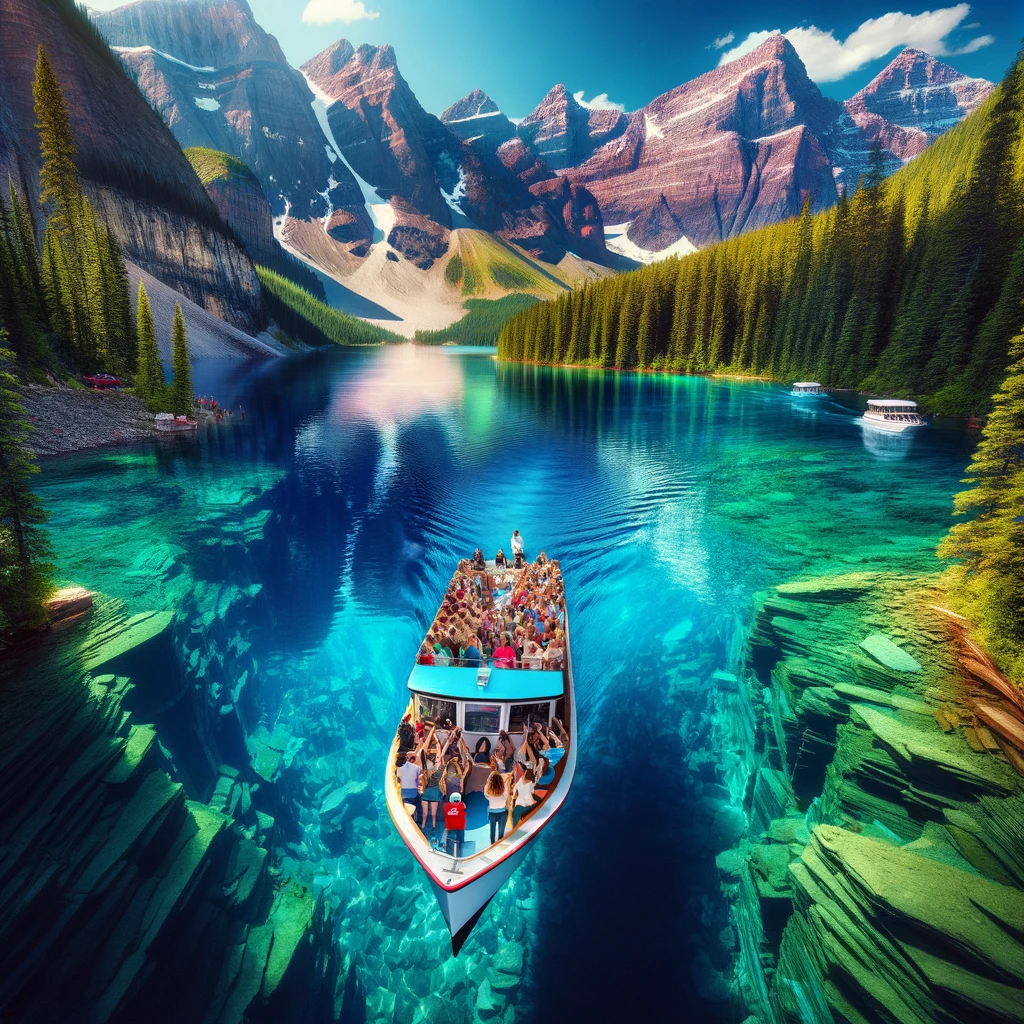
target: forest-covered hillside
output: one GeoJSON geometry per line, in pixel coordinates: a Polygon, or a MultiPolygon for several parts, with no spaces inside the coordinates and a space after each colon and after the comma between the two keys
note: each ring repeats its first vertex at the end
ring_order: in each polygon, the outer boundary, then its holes
{"type": "Polygon", "coordinates": [[[669,260],[529,308],[506,325],[498,342],[501,359],[701,373],[721,372],[817,380],[828,386],[861,389],[917,398],[930,410],[961,415],[984,410],[1005,372],[1009,342],[1024,321],[1024,144],[1022,140],[1024,74],[1019,57],[991,100],[891,179],[883,179],[881,153],[874,152],[873,169],[856,193],[825,213],[797,217],[680,259],[669,260]]]}

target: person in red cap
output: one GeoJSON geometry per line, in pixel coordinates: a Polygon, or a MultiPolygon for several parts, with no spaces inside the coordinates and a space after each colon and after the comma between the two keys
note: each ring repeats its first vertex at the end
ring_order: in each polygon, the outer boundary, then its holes
{"type": "Polygon", "coordinates": [[[459,856],[465,839],[466,817],[466,809],[460,793],[453,791],[448,802],[443,805],[443,813],[445,826],[447,831],[446,852],[455,856],[459,856]]]}

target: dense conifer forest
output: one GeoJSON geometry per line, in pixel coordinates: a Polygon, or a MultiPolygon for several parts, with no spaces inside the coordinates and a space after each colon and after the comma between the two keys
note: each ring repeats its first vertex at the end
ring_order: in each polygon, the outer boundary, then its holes
{"type": "Polygon", "coordinates": [[[515,292],[496,300],[484,299],[469,299],[463,304],[467,314],[448,328],[428,331],[419,329],[414,337],[417,343],[435,345],[451,342],[466,345],[476,345],[491,346],[496,345],[502,328],[511,318],[539,301],[535,295],[515,292]]]}
{"type": "Polygon", "coordinates": [[[985,105],[904,169],[884,180],[880,151],[872,153],[872,169],[855,193],[821,215],[804,215],[698,252],[596,283],[553,301],[533,306],[509,322],[498,340],[502,359],[619,368],[758,375],[782,380],[811,379],[832,387],[852,388],[919,399],[927,410],[962,415],[985,410],[1006,369],[1009,344],[1024,320],[1024,145],[1021,132],[1024,71],[1019,57],[997,91],[985,105]]]}
{"type": "Polygon", "coordinates": [[[336,345],[375,345],[387,342],[403,342],[403,337],[330,307],[293,282],[267,267],[256,266],[269,314],[291,338],[311,346],[336,345]]]}

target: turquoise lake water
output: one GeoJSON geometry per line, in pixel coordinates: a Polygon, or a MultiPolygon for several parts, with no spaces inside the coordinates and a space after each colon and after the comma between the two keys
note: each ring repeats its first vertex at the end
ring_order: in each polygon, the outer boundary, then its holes
{"type": "MultiPolygon", "coordinates": [[[[245,370],[228,364],[197,368],[197,388],[246,413],[185,439],[46,462],[40,479],[61,576],[125,602],[131,612],[187,605],[214,645],[245,632],[257,660],[264,726],[286,723],[296,738],[286,786],[296,807],[287,867],[335,896],[342,944],[352,951],[372,1020],[422,1018],[425,988],[445,999],[454,1019],[468,1019],[478,992],[466,972],[505,941],[522,946],[528,969],[509,1013],[518,1020],[678,1017],[699,1006],[698,1019],[730,1019],[715,973],[727,968],[731,941],[717,893],[714,857],[743,826],[720,768],[709,695],[739,667],[758,592],[797,574],[871,569],[914,574],[939,570],[933,549],[950,523],[951,501],[973,445],[963,425],[941,422],[899,438],[864,432],[856,408],[828,399],[792,398],[782,386],[758,382],[612,374],[498,364],[488,350],[400,348],[317,352],[245,370]],[[562,561],[571,620],[581,744],[578,775],[568,804],[488,910],[458,961],[451,960],[444,925],[425,880],[393,833],[381,800],[337,857],[316,852],[316,808],[323,786],[365,779],[379,791],[385,753],[405,697],[405,675],[456,560],[480,545],[489,557],[520,529],[532,555],[542,548],[562,561]],[[220,619],[215,604],[225,581],[257,595],[220,619]],[[690,681],[683,691],[665,686],[668,675],[690,681]]],[[[187,777],[189,740],[170,731],[160,739],[187,777]]]]}

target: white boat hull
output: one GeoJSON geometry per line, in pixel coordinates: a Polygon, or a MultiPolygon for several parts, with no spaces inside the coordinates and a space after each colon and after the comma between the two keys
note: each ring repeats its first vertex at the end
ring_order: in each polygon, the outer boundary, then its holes
{"type": "Polygon", "coordinates": [[[908,429],[924,426],[926,422],[922,419],[917,421],[901,421],[887,420],[880,417],[873,417],[866,414],[862,418],[863,425],[874,429],[883,430],[892,433],[900,433],[908,429]]]}
{"type": "Polygon", "coordinates": [[[452,891],[445,889],[431,879],[431,883],[440,907],[453,937],[453,943],[461,945],[460,934],[467,925],[471,925],[502,886],[511,876],[524,859],[528,849],[528,844],[485,873],[478,876],[463,888],[452,891]]]}

